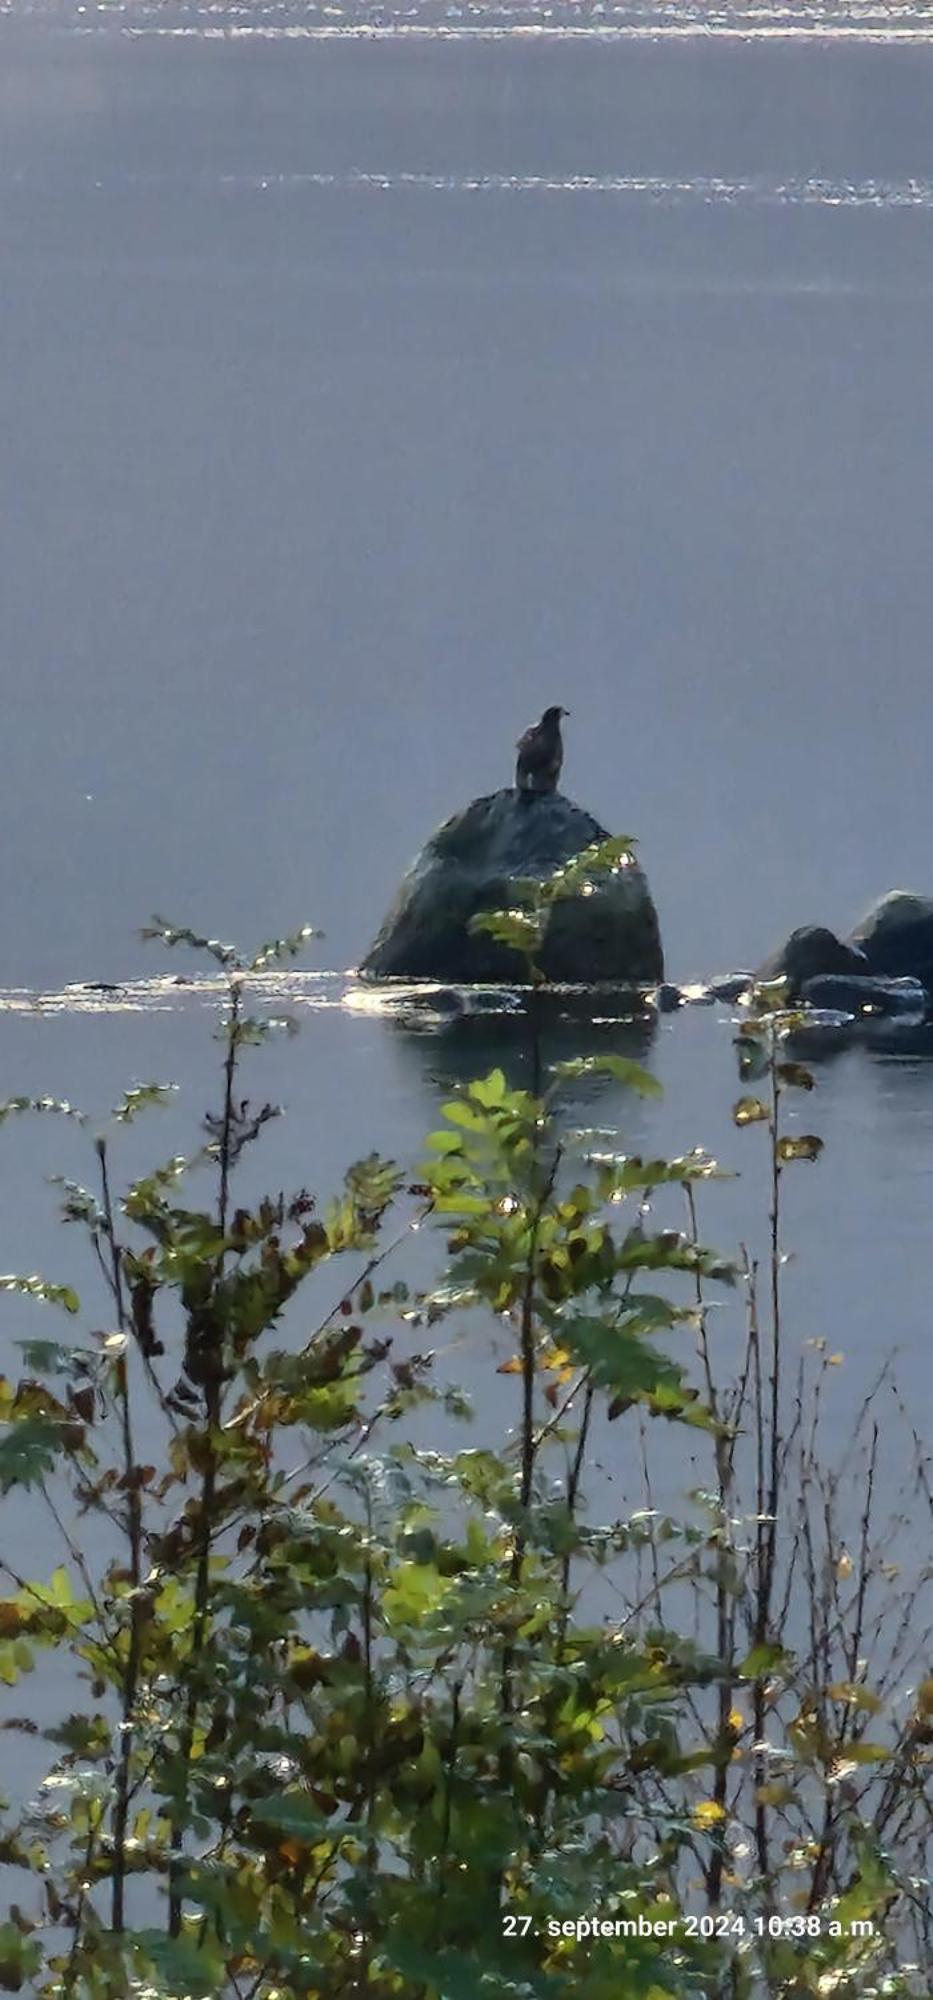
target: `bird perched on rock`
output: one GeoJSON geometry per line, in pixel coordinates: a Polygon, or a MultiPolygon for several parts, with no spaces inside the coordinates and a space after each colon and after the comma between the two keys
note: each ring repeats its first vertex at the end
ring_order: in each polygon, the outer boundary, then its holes
{"type": "Polygon", "coordinates": [[[517,744],[518,753],[515,778],[516,789],[521,793],[532,796],[553,793],[557,788],[563,761],[563,744],[560,725],[562,718],[570,712],[559,706],[551,706],[545,710],[539,722],[525,730],[517,744]]]}

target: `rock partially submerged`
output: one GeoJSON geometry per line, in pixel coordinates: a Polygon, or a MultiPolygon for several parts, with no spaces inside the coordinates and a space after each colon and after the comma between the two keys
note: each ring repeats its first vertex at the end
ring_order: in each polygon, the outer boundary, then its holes
{"type": "Polygon", "coordinates": [[[755,974],[749,971],[737,971],[732,973],[715,975],[707,984],[707,991],[712,1001],[734,1003],[743,998],[755,982],[755,974]]]}
{"type": "Polygon", "coordinates": [[[780,949],[772,953],[759,968],[756,977],[763,982],[784,978],[788,981],[788,999],[799,1000],[804,984],[815,979],[833,976],[855,977],[869,975],[871,968],[865,954],[861,949],[839,939],[834,932],[823,926],[806,925],[795,930],[780,949]]]}
{"type": "Polygon", "coordinates": [[[922,989],[929,1009],[933,1004],[933,899],[894,890],[877,901],[844,940],[823,926],[805,926],[794,931],[780,949],[770,955],[757,972],[758,979],[787,978],[789,999],[826,1007],[842,1006],[858,1013],[917,1013],[920,1004],[917,989],[922,989]],[[909,982],[912,990],[899,996],[888,990],[894,982],[909,982]],[[848,996],[838,1000],[829,996],[840,981],[848,996]]]}
{"type": "Polygon", "coordinates": [[[846,1012],[856,1019],[906,1019],[916,1023],[924,1018],[928,1005],[928,994],[923,985],[914,978],[882,978],[830,975],[807,980],[801,989],[800,1000],[807,1007],[846,1012]]]}
{"type": "MultiPolygon", "coordinates": [[[[470,919],[480,911],[507,908],[515,901],[515,880],[530,877],[543,881],[587,847],[610,837],[595,819],[561,794],[524,795],[510,789],[477,800],[439,827],[404,877],[397,898],[359,970],[368,979],[428,979],[456,983],[493,983],[521,976],[522,964],[516,953],[485,934],[470,932],[470,919]]],[[[663,979],[664,965],[657,915],[644,872],[631,862],[606,877],[590,894],[554,901],[539,961],[549,981],[579,984],[654,984],[663,979]]]]}

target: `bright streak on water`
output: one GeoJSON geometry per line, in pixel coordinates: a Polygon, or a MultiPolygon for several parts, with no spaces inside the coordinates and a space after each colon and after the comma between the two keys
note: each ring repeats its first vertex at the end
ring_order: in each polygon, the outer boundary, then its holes
{"type": "Polygon", "coordinates": [[[10,0],[0,7],[0,16],[41,22],[85,34],[118,33],[143,36],[213,38],[408,40],[599,40],[604,41],[725,39],[751,41],[809,39],[874,43],[933,41],[933,8],[893,0],[891,5],[861,4],[770,4],[682,4],[664,0],[659,4],[609,4],[607,0],[569,0],[511,5],[488,0],[423,0],[413,6],[398,0],[368,5],[338,5],[329,0],[303,0],[157,0],[104,0],[104,4],[85,4],[85,0],[10,0]]]}

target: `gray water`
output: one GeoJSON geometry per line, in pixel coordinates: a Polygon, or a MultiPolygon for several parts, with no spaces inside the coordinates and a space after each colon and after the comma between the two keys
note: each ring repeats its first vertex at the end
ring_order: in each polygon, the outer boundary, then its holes
{"type": "MultiPolygon", "coordinates": [[[[410,1032],[352,997],[339,974],[359,961],[409,856],[443,815],[509,779],[515,735],[550,700],[570,706],[565,789],[615,830],[638,834],[675,978],[754,961],[793,924],[818,919],[845,929],[887,887],[933,888],[929,657],[933,307],[933,9],[917,6],[444,5],[19,4],[0,17],[0,356],[3,925],[0,1092],[51,1091],[101,1110],[133,1079],[177,1078],[181,1106],[128,1135],[128,1171],[192,1139],[203,1107],[216,995],[147,982],[110,997],[63,990],[81,980],[137,980],[175,970],[135,934],[154,908],[249,944],[309,917],[327,933],[314,962],[330,975],[291,985],[305,1034],[263,1056],[262,1088],[291,1107],[270,1138],[268,1183],[330,1189],[353,1156],[377,1146],[413,1163],[446,1084],[504,1053],[497,1041],[410,1032]]],[[[789,1321],[795,1346],[821,1338],[845,1355],[830,1415],[838,1441],[890,1348],[916,1425],[933,1431],[929,1354],[933,1068],[923,1055],[854,1051],[825,1064],[800,1117],[827,1140],[824,1162],[786,1176],[789,1321]]],[[[658,1107],[597,1096],[586,1113],[644,1151],[707,1145],[742,1176],[705,1197],[705,1232],[725,1248],[764,1245],[766,1181],[760,1136],[731,1126],[737,1087],[728,1010],[693,1010],[661,1022],[644,1054],[666,1087],[658,1107]]],[[[79,1134],[45,1125],[3,1128],[0,1266],[85,1281],[77,1239],[56,1232],[43,1173],[83,1171],[79,1134]]],[[[3,1339],[49,1330],[39,1308],[0,1297],[3,1339]]],[[[464,1370],[488,1398],[487,1356],[465,1356],[464,1370]]]]}
{"type": "Polygon", "coordinates": [[[4,981],[44,986],[151,971],[133,931],[154,909],[249,940],[308,918],[325,929],[328,966],[357,963],[408,859],[441,816],[510,778],[516,734],[551,699],[570,707],[565,789],[613,829],[637,834],[659,904],[671,974],[687,978],[756,959],[793,924],[818,919],[846,929],[875,894],[893,886],[930,888],[930,440],[933,416],[933,14],[917,8],[624,10],[613,33],[596,32],[594,8],[286,8],[147,6],[27,9],[17,3],[0,22],[0,432],[2,459],[4,981]],[[337,34],[371,21],[382,35],[337,34]]]}

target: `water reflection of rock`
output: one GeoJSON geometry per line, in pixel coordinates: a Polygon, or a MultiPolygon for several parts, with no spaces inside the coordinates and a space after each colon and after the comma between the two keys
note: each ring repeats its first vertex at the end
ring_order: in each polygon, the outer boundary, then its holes
{"type": "MultiPolygon", "coordinates": [[[[394,1045],[406,1067],[416,1070],[433,1097],[499,1067],[512,1087],[532,1087],[535,1059],[527,992],[515,989],[400,988],[380,991],[378,1012],[393,1031],[394,1045]]],[[[537,996],[541,1064],[546,1078],[549,1065],[572,1057],[618,1054],[650,1067],[651,1052],[658,1025],[657,1012],[638,991],[610,988],[549,990],[537,996]]],[[[607,1129],[614,1129],[623,1115],[629,1127],[635,1097],[610,1077],[597,1074],[560,1087],[562,1120],[579,1123],[589,1108],[607,1129]]],[[[371,1010],[373,996],[370,988],[363,1003],[371,1010]]]]}

